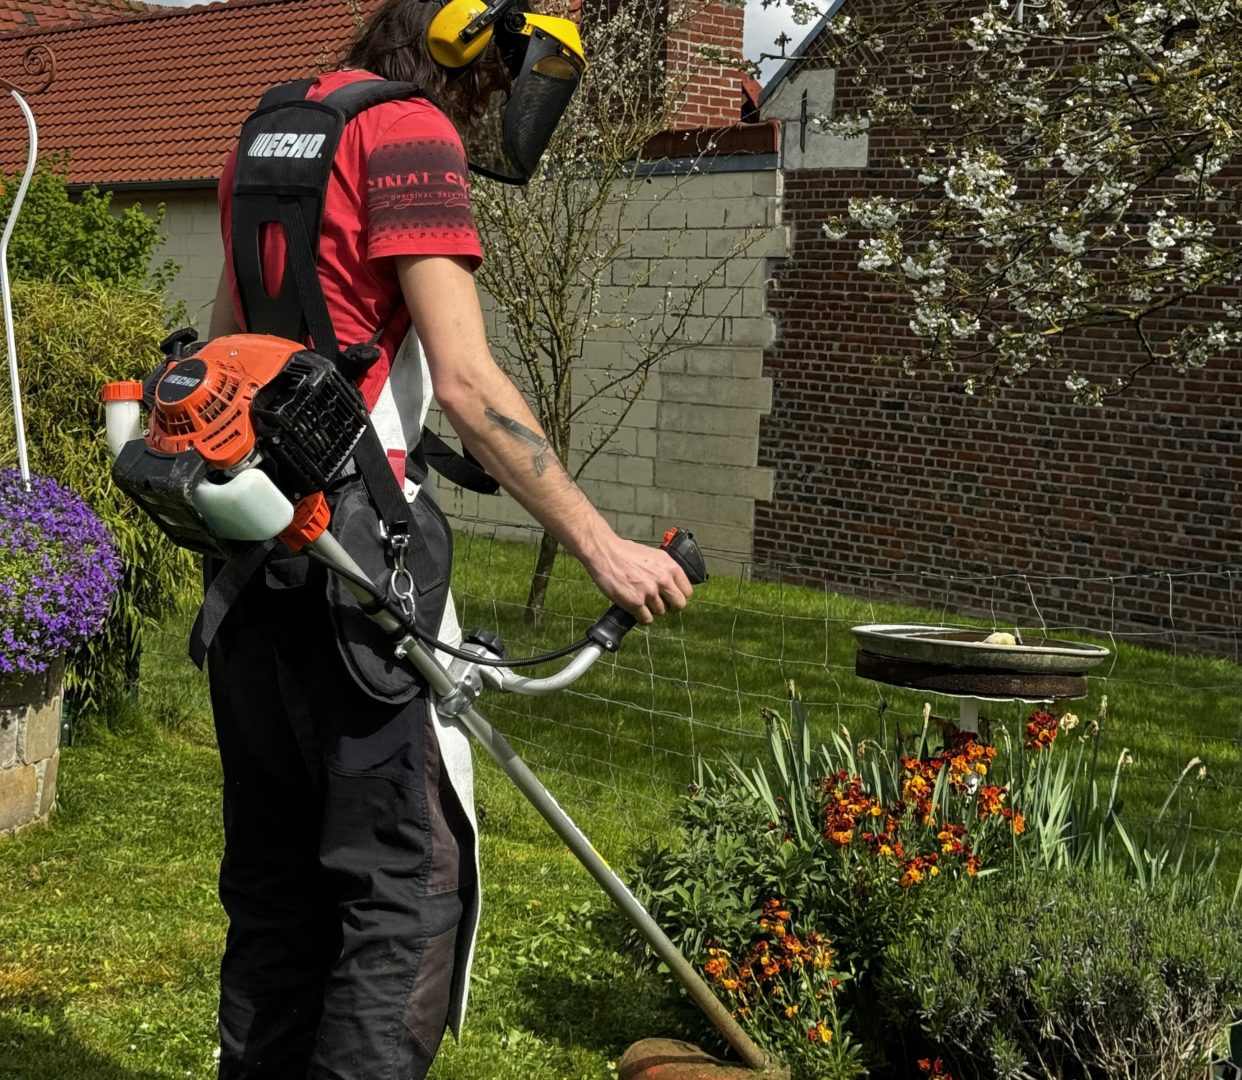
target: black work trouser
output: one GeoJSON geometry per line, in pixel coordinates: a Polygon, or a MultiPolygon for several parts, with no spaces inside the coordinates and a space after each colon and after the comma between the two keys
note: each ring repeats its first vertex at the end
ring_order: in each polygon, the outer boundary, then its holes
{"type": "Polygon", "coordinates": [[[272,589],[260,571],[229,612],[208,654],[212,700],[224,773],[224,847],[219,892],[230,921],[221,974],[219,1080],[408,1080],[425,1076],[445,1030],[463,904],[475,886],[470,826],[445,776],[425,695],[401,706],[380,704],[358,689],[340,659],[324,600],[323,570],[313,565],[301,587],[272,589]]]}

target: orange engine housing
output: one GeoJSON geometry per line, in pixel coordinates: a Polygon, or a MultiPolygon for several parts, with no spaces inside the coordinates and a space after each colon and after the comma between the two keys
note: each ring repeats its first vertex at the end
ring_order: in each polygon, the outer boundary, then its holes
{"type": "Polygon", "coordinates": [[[240,334],[214,339],[183,360],[168,364],[156,387],[154,408],[150,412],[147,442],[152,449],[172,455],[193,449],[214,469],[228,469],[245,460],[255,447],[256,435],[251,419],[250,407],[256,393],[282,371],[293,354],[304,350],[304,346],[289,340],[268,335],[240,334]]]}

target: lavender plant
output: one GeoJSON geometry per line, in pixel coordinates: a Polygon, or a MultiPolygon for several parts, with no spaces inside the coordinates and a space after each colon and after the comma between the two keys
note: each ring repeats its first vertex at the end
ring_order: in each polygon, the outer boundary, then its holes
{"type": "Polygon", "coordinates": [[[71,652],[101,630],[121,579],[121,561],[106,526],[80,497],[46,477],[35,476],[28,491],[16,470],[0,470],[0,679],[41,673],[58,655],[71,652]]]}

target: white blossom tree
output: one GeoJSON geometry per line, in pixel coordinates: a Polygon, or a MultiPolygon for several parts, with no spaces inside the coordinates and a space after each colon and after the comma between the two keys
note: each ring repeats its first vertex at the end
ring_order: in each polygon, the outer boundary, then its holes
{"type": "MultiPolygon", "coordinates": [[[[900,191],[851,200],[847,213],[824,223],[828,237],[858,239],[859,266],[891,287],[910,316],[915,346],[896,358],[912,372],[930,363],[960,375],[968,393],[994,394],[1034,370],[1061,369],[1066,387],[1078,402],[1091,405],[1125,389],[1140,369],[1161,364],[1182,372],[1235,352],[1242,339],[1242,8],[1241,0],[900,0],[879,4],[849,0],[825,27],[824,57],[837,67],[837,96],[847,105],[817,122],[822,131],[848,136],[883,129],[911,134],[910,149],[899,159],[909,181],[900,191]],[[1083,335],[1102,326],[1130,339],[1127,367],[1084,360],[1083,335]]],[[[798,0],[804,21],[812,8],[798,0]]]]}
{"type": "MultiPolygon", "coordinates": [[[[473,204],[488,255],[477,276],[505,327],[491,338],[494,353],[527,396],[556,455],[576,481],[615,437],[661,363],[678,352],[705,341],[717,321],[702,306],[706,288],[721,285],[726,262],[759,234],[748,234],[721,257],[691,261],[675,255],[685,226],[666,228],[662,239],[646,226],[659,206],[680,200],[699,165],[681,163],[682,176],[653,185],[652,174],[660,165],[647,149],[653,138],[667,130],[696,67],[719,59],[681,51],[684,62],[669,62],[670,44],[702,7],[700,0],[613,0],[607,5],[585,5],[581,27],[589,68],[542,161],[539,174],[521,188],[476,179],[472,186],[473,204]],[[608,362],[587,358],[588,342],[606,342],[608,362]],[[633,252],[633,240],[642,232],[643,252],[633,252]]],[[[527,607],[528,618],[537,624],[558,545],[554,535],[543,531],[527,607]]]]}

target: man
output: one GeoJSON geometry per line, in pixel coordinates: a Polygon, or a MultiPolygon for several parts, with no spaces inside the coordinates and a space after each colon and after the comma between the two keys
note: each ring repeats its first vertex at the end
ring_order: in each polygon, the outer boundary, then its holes
{"type": "MultiPolygon", "coordinates": [[[[429,707],[426,691],[395,705],[358,686],[343,662],[318,567],[289,558],[273,560],[244,590],[219,629],[209,654],[213,706],[224,769],[225,848],[219,889],[231,923],[221,970],[221,1080],[409,1078],[425,1076],[447,1026],[459,1024],[478,905],[472,801],[463,734],[429,707]]],[[[468,164],[464,146],[503,90],[532,108],[561,92],[553,80],[572,70],[582,54],[572,22],[526,13],[514,0],[497,0],[485,10],[476,0],[385,0],[363,31],[341,70],[320,76],[305,94],[315,101],[357,81],[378,78],[415,83],[428,97],[383,102],[357,115],[341,134],[325,196],[316,270],[337,342],[373,344],[378,357],[357,381],[391,461],[415,449],[429,402],[425,381],[468,451],[583,564],[603,593],[643,622],[684,606],[692,587],[668,555],[618,537],[559,463],[524,399],[491,358],[472,274],[483,257],[469,205],[468,164]],[[534,65],[544,82],[526,78],[534,65]]],[[[253,281],[238,283],[236,253],[256,243],[267,296],[279,293],[288,247],[279,228],[241,237],[236,214],[236,150],[220,182],[220,204],[227,259],[211,323],[211,336],[272,329],[245,313],[264,304],[253,281]]],[[[506,163],[530,168],[543,147],[515,147],[506,163]]],[[[455,630],[450,603],[442,637],[455,630]]]]}

